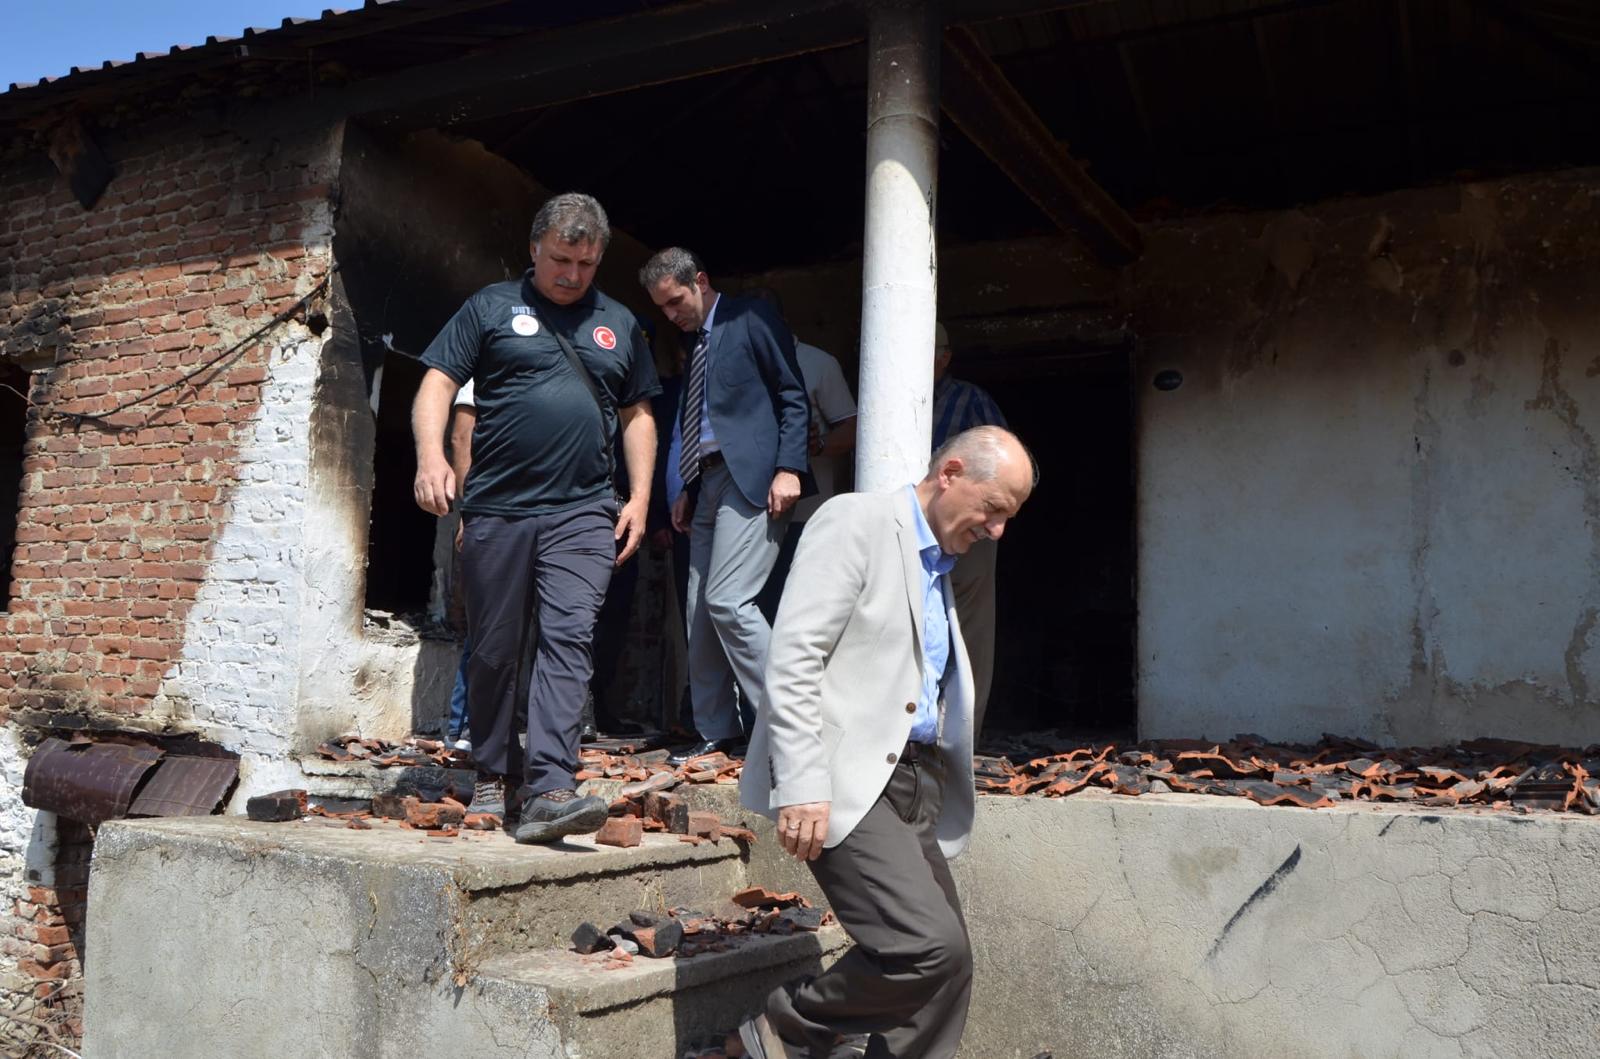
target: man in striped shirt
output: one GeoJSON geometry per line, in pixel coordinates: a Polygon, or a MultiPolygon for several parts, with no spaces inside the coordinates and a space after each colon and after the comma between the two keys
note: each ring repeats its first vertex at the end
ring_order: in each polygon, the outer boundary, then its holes
{"type": "MultiPolygon", "coordinates": [[[[995,585],[997,550],[995,541],[988,540],[975,543],[956,565],[949,576],[974,678],[973,740],[980,736],[993,675],[996,606],[995,585]]],[[[986,425],[1009,427],[990,393],[975,384],[953,378],[947,373],[953,352],[944,324],[936,323],[934,357],[933,450],[939,449],[948,439],[974,427],[986,425]]]]}

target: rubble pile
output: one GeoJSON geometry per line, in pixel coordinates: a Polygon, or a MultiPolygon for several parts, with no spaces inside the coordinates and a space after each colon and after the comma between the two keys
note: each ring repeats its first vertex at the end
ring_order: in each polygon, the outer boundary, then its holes
{"type": "Polygon", "coordinates": [[[742,936],[814,932],[833,920],[831,914],[815,908],[799,893],[774,893],[758,886],[734,893],[732,903],[747,912],[738,916],[723,916],[681,907],[662,912],[634,911],[628,918],[604,931],[589,921],[581,924],[572,932],[572,950],[581,955],[598,957],[594,962],[605,970],[630,964],[636,956],[658,959],[672,956],[690,958],[704,953],[729,951],[742,936]]]}
{"type": "Polygon", "coordinates": [[[470,752],[451,748],[440,741],[413,736],[400,743],[380,739],[364,738],[354,735],[345,735],[318,745],[317,751],[320,758],[341,763],[363,761],[378,767],[403,767],[436,766],[447,768],[472,768],[470,752]]]}
{"type": "Polygon", "coordinates": [[[666,749],[635,750],[624,747],[618,754],[588,746],[580,752],[580,771],[575,775],[578,781],[607,778],[626,780],[630,786],[652,782],[654,777],[669,775],[686,782],[698,784],[711,783],[733,784],[738,782],[743,763],[742,759],[732,758],[720,751],[691,759],[681,767],[669,764],[669,753],[666,749]]]}
{"type": "Polygon", "coordinates": [[[754,832],[747,828],[723,824],[716,813],[690,810],[681,797],[662,791],[652,791],[642,795],[622,795],[610,807],[611,816],[597,837],[597,844],[627,846],[640,845],[644,831],[679,835],[679,841],[695,845],[708,841],[714,844],[725,838],[748,844],[757,840],[754,832]]]}
{"type": "Polygon", "coordinates": [[[1146,741],[1124,748],[1115,743],[1064,748],[1039,735],[1011,737],[985,747],[999,752],[975,757],[975,783],[980,794],[1066,796],[1093,786],[1126,795],[1171,791],[1246,797],[1260,804],[1321,808],[1353,800],[1392,802],[1439,808],[1461,806],[1525,812],[1534,809],[1600,814],[1600,744],[1581,750],[1498,739],[1475,739],[1447,747],[1382,748],[1365,740],[1327,735],[1314,745],[1272,743],[1245,733],[1227,742],[1178,739],[1146,741]]]}
{"type": "MultiPolygon", "coordinates": [[[[247,804],[247,814],[251,820],[267,822],[287,822],[312,817],[344,822],[349,829],[370,831],[374,819],[394,821],[400,828],[421,831],[428,838],[454,838],[466,831],[495,831],[501,827],[501,816],[490,813],[471,813],[455,788],[448,786],[430,789],[411,784],[409,794],[406,787],[375,796],[370,807],[339,812],[311,802],[306,790],[290,789],[250,798],[247,804]]],[[[471,797],[469,784],[465,793],[467,800],[471,797]]]]}

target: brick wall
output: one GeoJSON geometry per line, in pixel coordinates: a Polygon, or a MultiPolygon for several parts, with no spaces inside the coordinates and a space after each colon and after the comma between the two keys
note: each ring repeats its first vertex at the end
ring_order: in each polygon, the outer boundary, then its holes
{"type": "Polygon", "coordinates": [[[54,410],[99,414],[197,368],[317,287],[329,269],[338,130],[326,128],[290,137],[172,128],[147,128],[105,145],[118,173],[95,209],[85,212],[54,173],[0,167],[0,357],[16,358],[33,372],[11,593],[0,619],[0,1003],[74,1032],[81,1002],[81,943],[92,838],[87,829],[20,806],[20,781],[26,754],[20,731],[97,725],[198,731],[236,749],[279,754],[291,730],[298,621],[295,577],[313,389],[322,342],[302,318],[285,325],[185,385],[100,423],[55,419],[54,410]]]}
{"type": "Polygon", "coordinates": [[[40,881],[24,881],[0,909],[0,950],[10,965],[0,980],[0,997],[12,1013],[29,1021],[14,1020],[5,1028],[9,1045],[31,1040],[47,1040],[69,1045],[82,1037],[83,955],[88,879],[93,849],[93,835],[86,826],[67,820],[54,820],[58,830],[52,866],[40,881]]]}
{"type": "Polygon", "coordinates": [[[180,651],[187,614],[197,597],[237,486],[261,470],[241,467],[240,450],[252,438],[277,349],[303,327],[284,328],[216,373],[115,417],[125,430],[50,419],[53,408],[97,414],[200,365],[313,286],[326,271],[329,182],[335,163],[325,137],[295,144],[153,130],[113,154],[120,172],[94,210],[83,211],[58,179],[0,180],[0,193],[12,207],[0,230],[0,352],[52,365],[34,375],[11,597],[0,623],[0,710],[121,716],[146,714],[180,651]]]}

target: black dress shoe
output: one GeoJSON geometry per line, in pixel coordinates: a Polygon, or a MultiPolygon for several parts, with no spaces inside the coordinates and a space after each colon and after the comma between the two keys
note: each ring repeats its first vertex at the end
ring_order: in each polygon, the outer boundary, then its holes
{"type": "Polygon", "coordinates": [[[671,755],[668,760],[670,765],[681,766],[695,758],[719,752],[725,753],[731,757],[743,757],[748,744],[740,737],[729,738],[706,740],[693,745],[671,755]]]}

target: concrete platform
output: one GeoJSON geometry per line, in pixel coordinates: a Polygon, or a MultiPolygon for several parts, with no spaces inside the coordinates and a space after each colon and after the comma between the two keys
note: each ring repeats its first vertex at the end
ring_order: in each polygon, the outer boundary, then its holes
{"type": "Polygon", "coordinates": [[[1041,1051],[1110,1059],[1240,1056],[1358,1059],[1446,1057],[1592,1057],[1600,1037],[1600,818],[1547,813],[1429,812],[1366,803],[1321,810],[1265,808],[1241,799],[1175,794],[1128,797],[1085,791],[1064,800],[980,796],[973,848],[955,866],[978,962],[972,1015],[961,1055],[975,1059],[1028,1059],[1041,1051]]]}
{"type": "MultiPolygon", "coordinates": [[[[1091,791],[1065,799],[980,797],[972,850],[955,864],[978,964],[963,1059],[1029,1059],[1040,1052],[1117,1057],[1590,1057],[1600,1034],[1600,820],[1554,814],[1432,813],[1369,804],[1310,811],[1193,795],[1126,797],[1091,791]]],[[[414,1056],[432,1045],[456,1054],[676,1059],[674,1034],[757,999],[770,979],[730,960],[716,973],[660,963],[603,983],[561,976],[550,939],[584,917],[600,923],[653,900],[702,906],[746,882],[793,889],[808,873],[780,852],[765,821],[737,811],[727,787],[691,790],[696,803],[754,827],[761,838],[746,859],[731,845],[692,847],[658,836],[643,850],[527,849],[496,835],[448,841],[314,824],[258,825],[226,818],[109,824],[100,832],[90,894],[86,1056],[414,1056]]],[[[767,967],[777,978],[829,957],[840,942],[821,938],[767,967]]]]}

